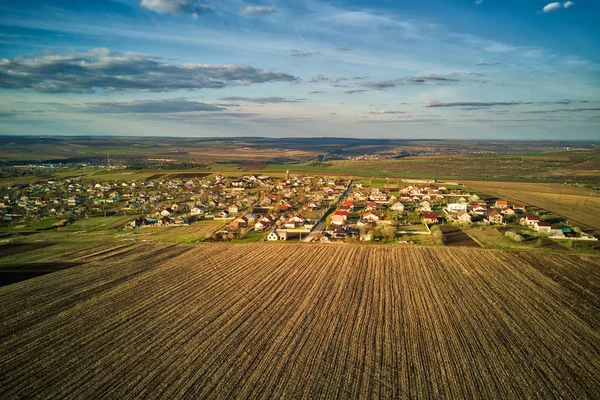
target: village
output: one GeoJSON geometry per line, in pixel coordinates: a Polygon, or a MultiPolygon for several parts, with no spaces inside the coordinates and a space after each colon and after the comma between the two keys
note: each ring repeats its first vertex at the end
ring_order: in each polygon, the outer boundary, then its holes
{"type": "Polygon", "coordinates": [[[0,193],[0,216],[4,225],[22,226],[33,221],[53,218],[63,225],[80,219],[115,215],[132,216],[125,229],[130,230],[199,225],[208,220],[221,223],[203,239],[209,241],[249,240],[254,241],[296,241],[329,243],[338,242],[423,243],[423,235],[436,235],[431,227],[442,224],[463,227],[492,225],[504,229],[507,236],[516,241],[523,240],[517,231],[506,231],[511,227],[528,229],[527,234],[555,239],[597,240],[568,223],[549,220],[538,210],[528,210],[523,204],[511,204],[503,199],[485,200],[467,188],[454,182],[442,183],[431,180],[350,179],[346,177],[332,177],[300,175],[291,177],[289,171],[282,177],[252,174],[242,176],[202,175],[183,176],[177,175],[137,181],[89,182],[69,179],[40,182],[3,188],[0,193]]]}

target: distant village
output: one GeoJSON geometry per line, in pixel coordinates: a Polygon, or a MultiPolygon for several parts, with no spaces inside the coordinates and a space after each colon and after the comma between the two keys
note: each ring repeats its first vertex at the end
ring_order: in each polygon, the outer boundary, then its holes
{"type": "Polygon", "coordinates": [[[115,215],[132,216],[125,229],[150,229],[157,227],[194,225],[209,220],[223,222],[215,231],[207,235],[206,240],[223,241],[243,238],[252,232],[257,240],[272,241],[293,240],[311,242],[369,241],[389,242],[396,240],[401,234],[431,234],[431,227],[438,224],[452,224],[457,226],[494,225],[501,227],[524,227],[541,236],[558,239],[596,240],[566,223],[554,224],[545,220],[544,215],[530,211],[523,204],[512,204],[500,198],[488,203],[459,184],[440,184],[433,180],[401,180],[391,183],[372,184],[377,180],[356,180],[318,176],[290,176],[289,171],[284,178],[253,174],[237,177],[215,176],[166,177],[136,181],[89,182],[70,179],[45,181],[26,185],[15,185],[0,189],[0,217],[4,225],[22,225],[39,219],[55,217],[67,223],[84,218],[115,215]]]}

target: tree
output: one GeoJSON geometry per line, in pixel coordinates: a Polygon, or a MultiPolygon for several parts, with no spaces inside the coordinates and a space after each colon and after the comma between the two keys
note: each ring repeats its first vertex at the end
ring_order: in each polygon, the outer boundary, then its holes
{"type": "Polygon", "coordinates": [[[383,229],[383,235],[386,240],[391,240],[395,238],[396,234],[396,229],[392,226],[388,226],[383,229]]]}

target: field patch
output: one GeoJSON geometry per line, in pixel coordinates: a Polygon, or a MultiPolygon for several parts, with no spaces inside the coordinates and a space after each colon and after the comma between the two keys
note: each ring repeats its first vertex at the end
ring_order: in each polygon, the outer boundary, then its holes
{"type": "Polygon", "coordinates": [[[1,398],[107,397],[114,398],[476,398],[595,398],[600,390],[600,272],[599,256],[454,248],[346,245],[332,246],[289,244],[239,244],[176,245],[137,243],[89,249],[64,256],[87,264],[0,288],[0,355],[1,398]]]}
{"type": "Polygon", "coordinates": [[[245,163],[239,164],[239,167],[243,170],[250,171],[261,170],[265,168],[268,164],[266,162],[264,163],[245,163]]]}
{"type": "Polygon", "coordinates": [[[212,174],[210,173],[212,172],[189,172],[185,173],[178,173],[166,175],[168,179],[185,179],[202,178],[206,177],[212,174]]]}
{"type": "Polygon", "coordinates": [[[0,245],[0,258],[3,258],[15,255],[24,252],[28,252],[49,247],[54,245],[54,243],[40,242],[36,242],[32,243],[6,243],[0,245]]]}
{"type": "Polygon", "coordinates": [[[485,194],[506,200],[513,204],[520,204],[528,206],[534,206],[550,212],[556,216],[568,219],[571,224],[586,228],[600,230],[600,192],[583,188],[553,183],[494,182],[472,181],[464,181],[465,186],[480,191],[485,194]]]}
{"type": "Polygon", "coordinates": [[[202,220],[187,226],[155,227],[151,227],[136,229],[134,234],[142,238],[174,243],[197,243],[205,240],[207,236],[215,232],[219,229],[224,226],[225,222],[217,220],[202,220]]]}
{"type": "Polygon", "coordinates": [[[8,285],[58,271],[80,265],[82,263],[56,262],[42,262],[40,263],[15,264],[0,267],[0,286],[8,285]]]}
{"type": "Polygon", "coordinates": [[[443,234],[442,242],[447,246],[453,246],[476,247],[480,247],[478,243],[472,239],[469,235],[459,228],[451,225],[442,225],[440,228],[443,234]]]}

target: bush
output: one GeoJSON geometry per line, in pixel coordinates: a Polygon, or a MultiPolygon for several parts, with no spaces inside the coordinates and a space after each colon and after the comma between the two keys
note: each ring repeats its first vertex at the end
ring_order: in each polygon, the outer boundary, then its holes
{"type": "Polygon", "coordinates": [[[523,236],[522,236],[515,232],[511,231],[506,231],[505,234],[507,237],[516,242],[521,242],[524,240],[523,236]]]}

